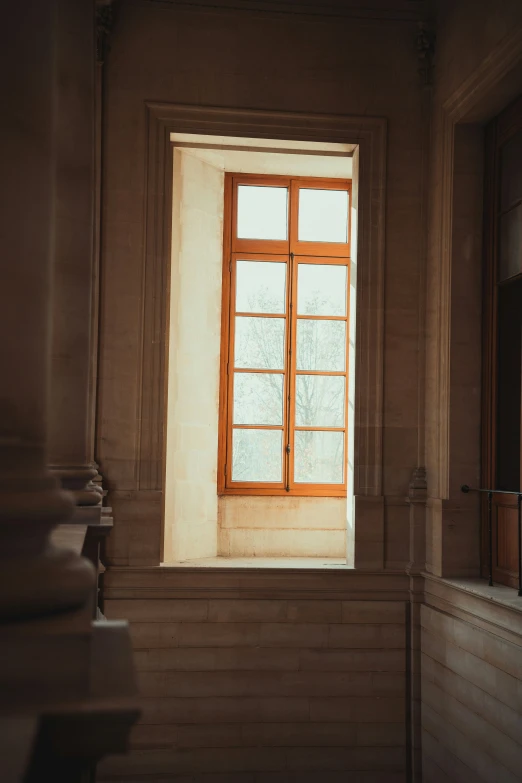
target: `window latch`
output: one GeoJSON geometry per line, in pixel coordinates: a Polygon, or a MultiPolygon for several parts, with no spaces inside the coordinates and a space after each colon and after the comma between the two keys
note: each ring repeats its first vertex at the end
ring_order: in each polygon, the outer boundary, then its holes
{"type": "Polygon", "coordinates": [[[291,448],[289,442],[286,447],[286,453],[289,455],[291,451],[291,448]]]}

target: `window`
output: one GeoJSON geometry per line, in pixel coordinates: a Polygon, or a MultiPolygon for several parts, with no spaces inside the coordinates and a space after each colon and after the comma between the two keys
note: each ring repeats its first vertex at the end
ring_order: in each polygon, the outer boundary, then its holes
{"type": "MultiPolygon", "coordinates": [[[[482,457],[482,486],[515,493],[522,489],[522,175],[522,97],[490,123],[487,129],[487,146],[485,192],[485,252],[484,319],[482,457]]],[[[517,499],[514,495],[495,493],[492,498],[492,523],[491,527],[492,573],[494,581],[518,588],[518,526],[517,499]]],[[[482,574],[489,576],[489,510],[484,496],[482,511],[482,574]]]]}
{"type": "Polygon", "coordinates": [[[351,181],[255,176],[227,175],[225,187],[223,301],[218,490],[224,494],[245,494],[346,496],[347,413],[350,232],[351,181]]]}

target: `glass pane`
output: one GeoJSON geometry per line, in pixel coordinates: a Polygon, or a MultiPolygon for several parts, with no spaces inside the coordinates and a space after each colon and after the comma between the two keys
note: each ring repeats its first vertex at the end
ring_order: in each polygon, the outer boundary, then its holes
{"type": "Polygon", "coordinates": [[[343,469],[344,455],[344,433],[338,432],[304,431],[295,431],[295,447],[294,480],[298,483],[309,483],[342,484],[344,473],[343,469]]]}
{"type": "Polygon", "coordinates": [[[309,189],[301,188],[299,194],[298,241],[330,242],[346,243],[348,239],[348,192],[341,190],[329,190],[309,189]]]}
{"type": "Polygon", "coordinates": [[[499,280],[502,281],[510,278],[522,272],[522,205],[519,205],[500,217],[500,223],[499,274],[499,280]]]}
{"type": "Polygon", "coordinates": [[[328,315],[345,316],[347,295],[346,289],[347,277],[347,266],[342,266],[311,264],[298,264],[298,315],[328,315]]]}
{"type": "Polygon", "coordinates": [[[238,185],[237,237],[247,239],[276,240],[287,240],[288,207],[287,209],[288,188],[282,187],[252,186],[238,185]]]}
{"type": "Polygon", "coordinates": [[[286,263],[250,261],[238,261],[236,267],[236,311],[243,312],[270,313],[286,313],[286,263]]]}
{"type": "Polygon", "coordinates": [[[284,369],[284,353],[285,319],[281,318],[251,317],[235,316],[235,362],[234,366],[239,368],[268,369],[279,370],[284,369]]]}
{"type": "Polygon", "coordinates": [[[245,482],[282,482],[282,430],[232,429],[232,481],[245,482]]]}
{"type": "Polygon", "coordinates": [[[346,354],[345,333],[345,321],[314,320],[304,319],[297,319],[297,370],[330,371],[345,371],[346,354]]]}
{"type": "Polygon", "coordinates": [[[340,376],[299,375],[296,378],[295,407],[295,420],[296,426],[331,427],[344,427],[345,419],[345,378],[340,376]]]}
{"type": "Polygon", "coordinates": [[[279,374],[249,373],[235,373],[234,380],[234,407],[233,424],[266,425],[279,425],[283,423],[283,375],[279,374]]]}

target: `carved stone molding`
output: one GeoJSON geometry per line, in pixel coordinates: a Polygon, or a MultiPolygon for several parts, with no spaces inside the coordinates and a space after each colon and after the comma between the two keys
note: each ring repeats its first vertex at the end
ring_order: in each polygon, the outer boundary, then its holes
{"type": "Polygon", "coordinates": [[[387,7],[378,2],[366,3],[361,0],[337,0],[297,2],[293,0],[143,0],[146,2],[174,8],[178,7],[195,9],[213,12],[220,11],[254,13],[273,13],[304,17],[337,17],[343,19],[372,19],[395,22],[415,22],[426,7],[426,0],[398,0],[387,7]]]}
{"type": "Polygon", "coordinates": [[[412,475],[409,485],[408,497],[410,502],[425,502],[427,497],[427,473],[426,468],[421,466],[414,469],[412,475]]]}
{"type": "Polygon", "coordinates": [[[407,500],[410,506],[409,515],[409,541],[410,557],[406,572],[413,578],[417,577],[424,572],[426,560],[426,515],[427,493],[427,471],[422,465],[413,470],[409,486],[407,500]]]}
{"type": "Polygon", "coordinates": [[[416,37],[416,42],[418,65],[418,71],[421,81],[424,86],[428,86],[432,84],[433,80],[433,63],[435,52],[436,33],[426,22],[419,22],[416,37]]]}
{"type": "MultiPolygon", "coordinates": [[[[386,120],[381,118],[300,114],[151,103],[148,107],[148,132],[145,248],[143,262],[144,278],[141,364],[139,370],[141,389],[138,471],[138,491],[162,491],[164,481],[165,393],[170,255],[172,166],[171,132],[230,135],[359,144],[360,163],[357,304],[356,390],[355,403],[354,495],[378,498],[382,495],[382,469],[384,265],[385,245],[386,120]]],[[[371,556],[363,556],[366,567],[381,568],[383,560],[383,524],[376,522],[371,556]]],[[[383,504],[378,503],[381,515],[383,504]]]]}
{"type": "Polygon", "coordinates": [[[216,568],[184,567],[178,568],[112,567],[105,573],[104,596],[107,601],[134,598],[175,599],[208,599],[255,600],[316,599],[351,600],[356,599],[394,601],[407,601],[409,597],[410,578],[404,573],[382,572],[364,572],[343,568],[339,569],[253,568],[245,569],[239,580],[237,568],[225,566],[216,568]]]}
{"type": "Polygon", "coordinates": [[[458,460],[454,446],[459,440],[459,421],[452,413],[452,397],[455,393],[455,350],[458,342],[456,326],[452,324],[452,310],[456,305],[459,288],[457,270],[458,255],[454,226],[462,226],[462,199],[454,198],[455,188],[469,172],[461,173],[463,163],[469,167],[476,161],[475,167],[482,165],[483,151],[462,142],[462,129],[469,135],[475,126],[479,135],[484,124],[519,94],[522,83],[522,28],[516,28],[509,32],[470,75],[445,100],[437,103],[433,113],[433,135],[437,168],[431,206],[428,302],[427,374],[430,379],[426,408],[426,460],[430,474],[429,498],[426,505],[427,571],[437,576],[458,575],[474,576],[479,570],[478,534],[480,522],[477,509],[462,504],[459,488],[461,482],[454,476],[454,467],[458,460]]]}
{"type": "Polygon", "coordinates": [[[514,98],[520,90],[520,79],[516,72],[522,64],[522,29],[516,29],[510,33],[448,98],[436,113],[435,118],[440,158],[439,171],[440,186],[434,191],[432,224],[430,231],[432,238],[432,251],[430,264],[436,275],[431,280],[432,293],[436,290],[437,306],[433,316],[431,353],[435,358],[433,389],[429,404],[434,412],[436,425],[432,425],[431,441],[435,454],[430,463],[437,467],[430,475],[430,496],[437,498],[448,498],[449,486],[451,359],[451,347],[452,249],[454,172],[455,168],[455,127],[458,122],[483,123],[514,98]]]}
{"type": "Polygon", "coordinates": [[[103,63],[105,60],[110,47],[109,42],[110,37],[114,24],[116,0],[96,0],[96,55],[98,63],[103,63]]]}

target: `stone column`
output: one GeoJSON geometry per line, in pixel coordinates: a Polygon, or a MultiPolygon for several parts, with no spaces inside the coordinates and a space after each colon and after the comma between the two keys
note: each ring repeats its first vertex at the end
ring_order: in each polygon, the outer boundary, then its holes
{"type": "MultiPolygon", "coordinates": [[[[67,521],[74,509],[73,497],[63,491],[47,467],[48,402],[51,332],[51,272],[54,243],[56,139],[54,134],[57,103],[55,99],[56,0],[29,0],[11,4],[4,15],[7,34],[0,55],[0,64],[7,89],[3,94],[0,132],[2,205],[0,211],[2,278],[0,289],[0,682],[0,764],[3,781],[72,781],[93,779],[92,768],[103,754],[124,752],[130,726],[137,716],[132,678],[131,644],[125,624],[91,623],[90,600],[94,592],[95,572],[89,561],[69,550],[52,547],[49,536],[54,526],[67,521]]],[[[73,46],[80,45],[84,32],[79,26],[72,37],[73,46]]],[[[74,195],[82,202],[84,182],[74,195]]]]}
{"type": "Polygon", "coordinates": [[[11,3],[6,16],[7,34],[0,58],[7,88],[2,101],[2,122],[0,126],[3,201],[0,213],[3,264],[0,291],[0,486],[0,621],[39,616],[84,605],[92,590],[93,570],[89,563],[70,551],[52,549],[48,541],[51,528],[71,515],[72,499],[60,490],[56,480],[47,470],[47,424],[51,297],[50,276],[53,253],[54,187],[54,0],[28,0],[23,3],[11,3]]]}
{"type": "Polygon", "coordinates": [[[62,486],[73,494],[76,504],[75,521],[95,523],[100,520],[102,492],[98,484],[92,482],[98,473],[94,460],[94,448],[97,342],[97,271],[94,260],[95,113],[95,12],[93,0],[56,0],[56,59],[57,81],[56,108],[55,253],[53,276],[52,368],[50,399],[50,467],[61,480],[62,486]]]}

